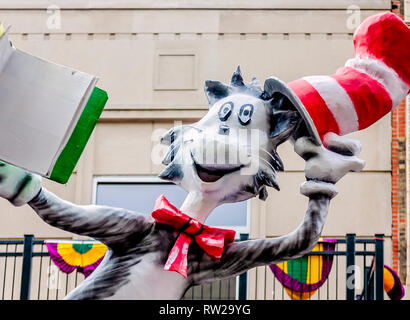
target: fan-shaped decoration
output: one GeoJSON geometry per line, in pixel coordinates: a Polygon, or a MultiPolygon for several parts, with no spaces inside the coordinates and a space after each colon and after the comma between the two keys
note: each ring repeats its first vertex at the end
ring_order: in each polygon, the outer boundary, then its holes
{"type": "Polygon", "coordinates": [[[397,274],[393,269],[386,265],[384,265],[384,289],[387,294],[391,300],[400,300],[404,297],[405,293],[404,287],[403,286],[398,275],[397,274]]]}
{"type": "MultiPolygon", "coordinates": [[[[292,300],[305,300],[310,298],[326,281],[331,270],[333,261],[333,255],[306,255],[302,257],[277,264],[271,264],[270,267],[273,273],[278,280],[284,287],[287,293],[292,300]]],[[[335,247],[336,239],[321,239],[313,249],[312,251],[334,251],[335,247]]]]}
{"type": "Polygon", "coordinates": [[[81,272],[87,277],[96,269],[102,260],[106,252],[107,248],[104,244],[100,243],[80,242],[69,242],[66,241],[62,242],[45,242],[51,259],[60,270],[65,273],[70,273],[76,269],[81,272]]]}

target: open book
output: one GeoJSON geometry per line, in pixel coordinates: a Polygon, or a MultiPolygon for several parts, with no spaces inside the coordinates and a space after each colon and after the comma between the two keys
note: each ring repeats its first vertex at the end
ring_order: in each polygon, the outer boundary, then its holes
{"type": "Polygon", "coordinates": [[[0,23],[0,159],[4,161],[61,183],[67,182],[93,130],[96,125],[108,98],[106,92],[96,87],[97,78],[93,76],[70,68],[49,62],[19,50],[13,47],[7,37],[8,30],[4,30],[0,23]]]}

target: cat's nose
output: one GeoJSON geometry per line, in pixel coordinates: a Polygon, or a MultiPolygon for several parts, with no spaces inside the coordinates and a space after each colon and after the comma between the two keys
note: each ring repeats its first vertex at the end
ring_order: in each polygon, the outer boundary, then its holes
{"type": "Polygon", "coordinates": [[[221,124],[219,128],[219,132],[218,133],[222,135],[227,135],[229,134],[229,130],[230,130],[229,126],[222,124],[221,124]]]}

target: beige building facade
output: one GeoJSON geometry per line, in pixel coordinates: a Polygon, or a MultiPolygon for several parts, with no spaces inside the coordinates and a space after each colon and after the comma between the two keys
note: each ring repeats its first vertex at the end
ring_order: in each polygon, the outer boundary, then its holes
{"type": "MultiPolygon", "coordinates": [[[[0,6],[0,21],[11,26],[10,39],[16,47],[46,59],[96,75],[100,78],[98,86],[108,91],[109,101],[72,177],[65,186],[44,179],[44,185],[62,198],[80,204],[95,203],[98,181],[153,181],[164,166],[152,160],[160,154],[158,147],[160,133],[173,126],[175,121],[190,123],[196,121],[207,112],[208,106],[203,90],[204,80],[211,79],[228,82],[237,65],[241,66],[246,82],[255,76],[262,82],[272,74],[287,82],[307,75],[331,74],[353,56],[353,31],[368,16],[391,9],[391,1],[304,1],[300,0],[276,1],[261,0],[215,1],[196,0],[186,1],[115,1],[102,0],[90,1],[43,1],[3,0],[0,6]]],[[[373,237],[377,232],[385,235],[385,260],[388,265],[391,260],[391,118],[387,116],[370,128],[350,136],[359,139],[363,147],[361,157],[367,162],[363,172],[349,174],[338,183],[339,195],[332,201],[328,219],[323,233],[325,237],[342,237],[347,233],[356,233],[358,237],[373,237]]],[[[300,224],[307,206],[307,199],[299,194],[299,186],[304,180],[304,161],[294,152],[291,144],[287,142],[278,149],[285,166],[285,172],[279,175],[280,192],[271,189],[266,203],[254,198],[248,202],[246,229],[252,238],[275,237],[288,233],[300,224]]],[[[0,200],[1,221],[0,238],[20,238],[25,234],[33,234],[38,238],[80,238],[49,226],[27,207],[15,208],[6,201],[0,200]]],[[[248,298],[252,299],[271,298],[271,289],[266,295],[266,284],[269,276],[263,268],[249,272],[248,298]]]]}

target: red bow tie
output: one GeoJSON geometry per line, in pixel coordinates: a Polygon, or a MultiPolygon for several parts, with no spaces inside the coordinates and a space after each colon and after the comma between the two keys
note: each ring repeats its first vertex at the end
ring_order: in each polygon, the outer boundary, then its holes
{"type": "Polygon", "coordinates": [[[192,239],[208,254],[215,258],[221,258],[225,244],[234,242],[235,231],[210,227],[202,224],[196,220],[183,213],[175,207],[162,195],[156,201],[152,216],[157,223],[169,225],[175,228],[180,233],[172,249],[169,254],[168,259],[163,270],[175,271],[187,278],[187,257],[188,249],[192,239]]]}

